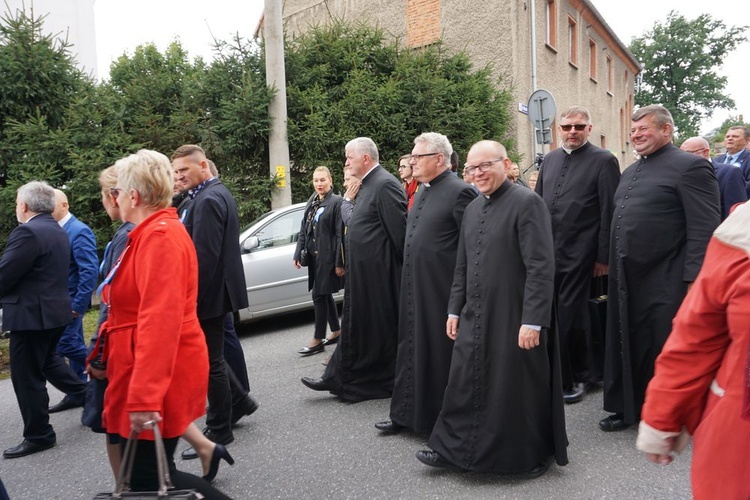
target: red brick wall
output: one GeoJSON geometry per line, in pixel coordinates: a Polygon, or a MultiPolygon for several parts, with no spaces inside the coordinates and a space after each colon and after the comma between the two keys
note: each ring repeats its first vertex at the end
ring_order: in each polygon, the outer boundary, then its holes
{"type": "Polygon", "coordinates": [[[440,0],[407,0],[406,11],[407,35],[406,43],[408,47],[418,47],[428,45],[439,40],[441,32],[441,9],[440,0]]]}

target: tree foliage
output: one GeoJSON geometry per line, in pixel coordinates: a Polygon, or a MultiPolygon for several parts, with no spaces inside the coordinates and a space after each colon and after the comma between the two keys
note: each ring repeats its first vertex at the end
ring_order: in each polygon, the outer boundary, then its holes
{"type": "MultiPolygon", "coordinates": [[[[101,206],[98,175],[101,170],[140,148],[156,149],[168,155],[183,143],[199,143],[218,166],[222,179],[237,199],[241,220],[248,222],[269,209],[273,184],[268,165],[269,103],[275,91],[266,86],[262,46],[239,38],[216,42],[216,56],[210,63],[190,58],[177,41],[162,52],[152,45],[138,46],[131,55],[123,55],[111,65],[109,81],[95,83],[77,69],[66,44],[41,34],[42,20],[22,12],[0,19],[0,156],[2,218],[0,222],[0,247],[15,223],[13,199],[18,186],[36,178],[66,190],[74,214],[94,229],[101,250],[111,237],[114,227],[101,206]]],[[[328,164],[337,179],[341,179],[345,143],[357,136],[370,136],[378,143],[383,164],[394,172],[398,157],[411,151],[413,138],[425,130],[445,133],[463,156],[473,142],[487,137],[501,140],[514,151],[509,129],[511,96],[493,81],[490,68],[474,70],[465,54],[447,54],[439,44],[414,51],[387,40],[382,31],[363,25],[348,25],[338,22],[286,41],[286,65],[288,84],[288,128],[294,201],[303,201],[309,196],[312,167],[328,164]]]]}
{"type": "Polygon", "coordinates": [[[718,73],[718,69],[731,51],[746,40],[744,33],[747,27],[727,27],[723,22],[714,19],[708,14],[703,14],[690,21],[672,10],[664,23],[657,22],[651,31],[632,40],[630,50],[644,65],[641,84],[635,95],[635,101],[638,106],[661,104],[668,108],[673,115],[677,132],[681,138],[698,135],[699,126],[702,119],[710,117],[715,109],[732,109],[735,103],[724,91],[728,79],[718,73]]]}
{"type": "Polygon", "coordinates": [[[330,25],[315,27],[300,37],[287,41],[285,51],[286,61],[290,155],[293,159],[293,196],[297,201],[305,200],[310,191],[309,182],[312,169],[319,164],[329,165],[336,179],[341,180],[345,144],[356,136],[369,136],[378,144],[381,163],[395,174],[399,157],[411,151],[414,137],[425,131],[438,131],[448,136],[454,148],[464,156],[471,144],[486,137],[501,140],[512,150],[514,145],[509,131],[511,95],[508,91],[499,90],[489,67],[474,71],[466,54],[447,54],[439,43],[416,51],[404,48],[395,41],[387,41],[382,31],[365,25],[335,22],[330,25]]]}

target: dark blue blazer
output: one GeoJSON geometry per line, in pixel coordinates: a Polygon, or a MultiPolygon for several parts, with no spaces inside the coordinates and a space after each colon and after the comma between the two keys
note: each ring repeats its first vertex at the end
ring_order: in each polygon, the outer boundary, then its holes
{"type": "Polygon", "coordinates": [[[713,162],[716,172],[717,179],[719,186],[721,201],[721,220],[723,221],[729,215],[729,211],[735,204],[747,201],[748,195],[745,182],[740,169],[733,165],[718,163],[715,159],[713,162]]]}
{"type": "Polygon", "coordinates": [[[72,310],[76,311],[79,315],[83,315],[90,307],[91,297],[97,283],[99,266],[95,235],[89,227],[71,214],[71,218],[67,221],[63,227],[68,236],[71,250],[71,258],[68,279],[68,290],[72,303],[72,310]]]}
{"type": "MultiPolygon", "coordinates": [[[[738,166],[741,173],[745,184],[745,188],[747,197],[750,198],[750,151],[744,149],[740,154],[737,160],[733,163],[736,169],[738,166]]],[[[714,158],[713,160],[714,164],[719,163],[725,164],[727,160],[728,155],[725,153],[714,158]]]]}
{"type": "Polygon", "coordinates": [[[25,223],[18,226],[10,234],[0,264],[0,303],[3,309],[3,329],[13,331],[36,330],[47,330],[65,326],[71,321],[71,305],[67,282],[70,259],[70,249],[67,235],[50,214],[39,214],[25,223]]]}
{"type": "Polygon", "coordinates": [[[239,223],[237,206],[233,197],[227,189],[220,181],[215,179],[199,192],[194,199],[187,203],[180,216],[195,245],[198,261],[199,271],[198,298],[197,311],[199,319],[209,319],[223,316],[229,312],[235,312],[248,306],[247,291],[239,243],[239,223]]]}

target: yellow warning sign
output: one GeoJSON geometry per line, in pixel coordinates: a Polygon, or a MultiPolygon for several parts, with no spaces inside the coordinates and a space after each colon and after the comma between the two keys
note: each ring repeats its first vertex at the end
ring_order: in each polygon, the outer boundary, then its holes
{"type": "Polygon", "coordinates": [[[278,188],[284,188],[287,186],[286,171],[286,167],[282,165],[283,166],[276,166],[276,181],[275,186],[278,188]]]}

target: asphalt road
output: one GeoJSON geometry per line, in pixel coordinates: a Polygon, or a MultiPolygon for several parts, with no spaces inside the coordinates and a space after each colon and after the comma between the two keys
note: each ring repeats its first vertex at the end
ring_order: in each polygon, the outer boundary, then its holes
{"type": "MultiPolygon", "coordinates": [[[[298,382],[301,376],[320,376],[325,353],[301,359],[296,353],[313,331],[311,312],[250,324],[240,331],[250,371],[252,391],[262,405],[255,414],[239,422],[230,450],[237,462],[232,468],[223,464],[214,485],[236,499],[455,499],[544,498],[567,499],[663,499],[690,498],[689,475],[690,451],[667,467],[650,464],[634,447],[635,429],[609,435],[598,430],[597,421],[607,415],[601,410],[601,392],[591,394],[580,403],[566,408],[570,463],[564,467],[553,465],[545,476],[527,482],[497,475],[459,473],[425,467],[413,455],[425,446],[426,437],[413,435],[381,436],[372,425],[388,416],[389,399],[351,404],[342,402],[329,394],[311,391],[298,382]]],[[[59,444],[49,451],[14,460],[0,459],[0,475],[13,499],[90,499],[96,492],[112,490],[113,482],[104,450],[104,436],[93,434],[79,423],[80,409],[51,416],[59,444]]],[[[21,442],[22,424],[10,380],[0,382],[0,448],[5,449],[21,442]]],[[[178,468],[200,475],[198,461],[183,462],[178,459],[178,468]]],[[[50,387],[52,403],[62,396],[50,387]]]]}

